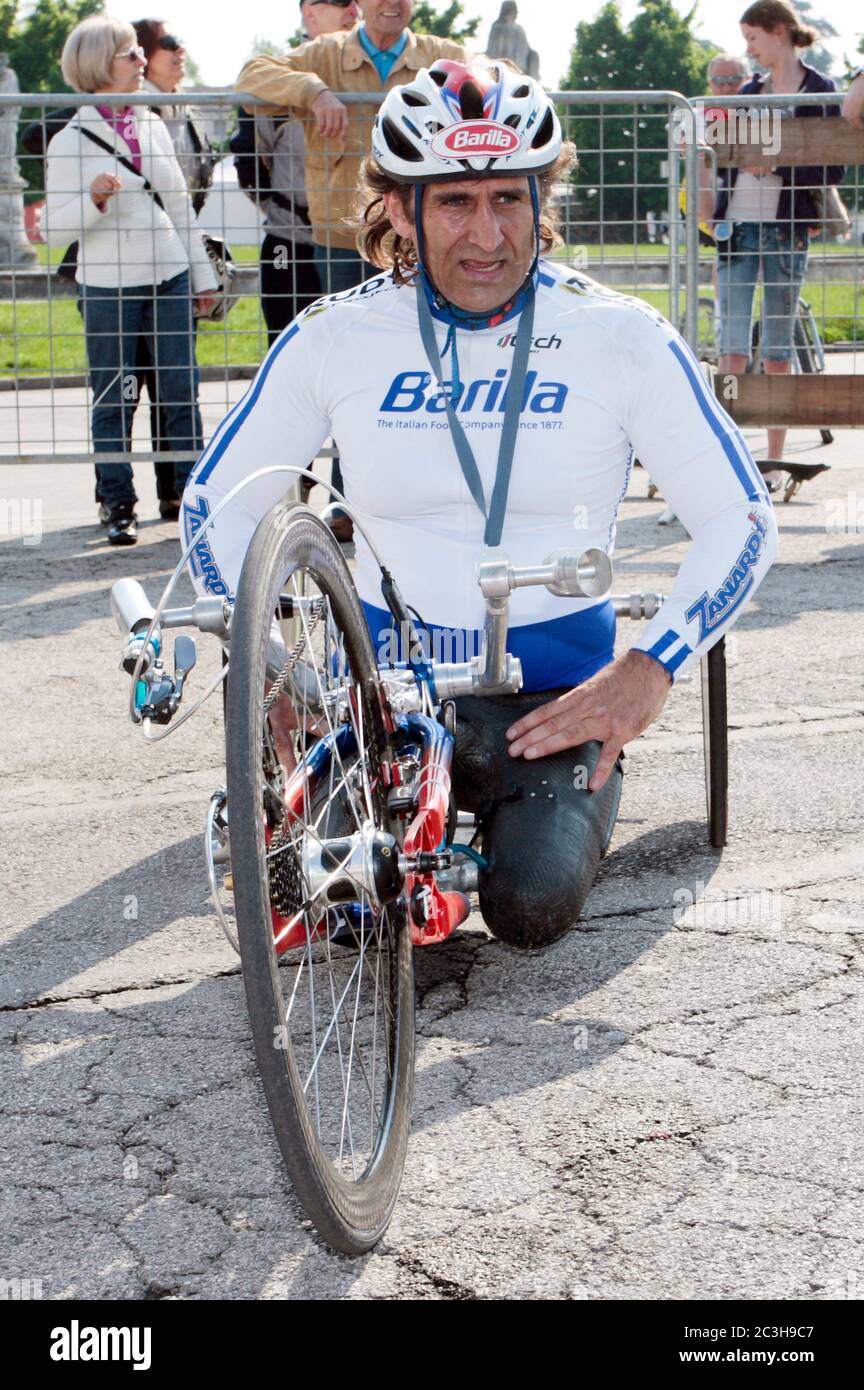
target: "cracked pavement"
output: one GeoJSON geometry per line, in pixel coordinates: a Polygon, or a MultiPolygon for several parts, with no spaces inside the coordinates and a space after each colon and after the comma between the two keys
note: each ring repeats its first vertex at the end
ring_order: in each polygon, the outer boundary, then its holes
{"type": "MultiPolygon", "coordinates": [[[[860,532],[826,533],[827,503],[864,489],[860,444],[850,431],[821,451],[815,431],[792,434],[791,453],[834,465],[779,513],[782,535],[779,562],[730,640],[731,832],[722,856],[706,844],[698,679],[677,686],[658,725],[628,750],[621,817],[582,922],[542,953],[520,953],[493,940],[476,914],[447,944],[417,952],[418,1056],[413,1128],[402,1192],[389,1233],[371,1255],[351,1261],[326,1249],[299,1212],[280,1160],[254,1063],[239,967],[210,911],[200,835],[209,792],[223,781],[220,710],[215,700],[164,745],[147,749],[126,718],[127,687],[107,598],[114,578],[134,574],[155,598],[178,553],[171,526],[145,522],[135,549],[109,553],[92,515],[90,470],[79,466],[1,468],[0,494],[43,501],[45,533],[40,545],[0,536],[0,693],[3,703],[3,909],[0,1032],[2,1167],[0,1278],[41,1278],[45,1298],[514,1298],[518,1299],[861,1298],[864,1294],[862,1126],[862,803],[858,788],[864,742],[860,532]]],[[[668,586],[687,539],[678,525],[660,529],[638,472],[619,525],[615,591],[668,586]]],[[[190,696],[215,672],[216,647],[202,638],[190,696]]],[[[146,464],[138,468],[143,517],[157,514],[146,464]]]]}

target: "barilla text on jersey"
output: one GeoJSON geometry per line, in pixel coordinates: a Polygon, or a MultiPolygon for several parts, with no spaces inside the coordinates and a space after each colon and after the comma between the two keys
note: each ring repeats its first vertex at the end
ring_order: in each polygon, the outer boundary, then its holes
{"type": "MultiPolygon", "coordinates": [[[[430,372],[417,370],[400,372],[392,381],[379,408],[383,413],[412,413],[423,409],[432,414],[445,413],[448,398],[459,413],[504,413],[507,404],[508,368],[498,368],[491,378],[478,379],[468,383],[458,382],[454,393],[452,383],[444,381],[442,392],[435,383],[435,389],[429,392],[434,380],[430,372]]],[[[538,381],[538,371],[529,371],[526,376],[520,410],[539,414],[557,414],[562,413],[569,389],[564,383],[548,380],[538,381]]]]}

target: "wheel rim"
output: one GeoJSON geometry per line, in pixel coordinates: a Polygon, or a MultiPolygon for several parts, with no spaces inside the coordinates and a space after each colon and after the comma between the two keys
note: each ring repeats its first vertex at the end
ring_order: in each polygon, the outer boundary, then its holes
{"type": "Polygon", "coordinates": [[[382,900],[367,869],[367,845],[387,825],[379,735],[370,711],[370,696],[354,678],[360,665],[334,615],[333,595],[313,569],[299,567],[285,577],[280,589],[293,606],[298,662],[271,704],[262,725],[265,822],[262,826],[273,922],[274,986],[280,1023],[275,1045],[283,1051],[297,1103],[311,1143],[329,1163],[337,1183],[359,1183],[369,1174],[388,1137],[397,1046],[398,904],[382,900]],[[285,752],[285,722],[297,724],[292,739],[298,764],[286,778],[279,772],[279,752],[285,752]]]}

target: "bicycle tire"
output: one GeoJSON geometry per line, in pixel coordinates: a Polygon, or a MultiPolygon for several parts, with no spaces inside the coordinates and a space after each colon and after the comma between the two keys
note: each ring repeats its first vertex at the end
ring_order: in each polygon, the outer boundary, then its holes
{"type": "Polygon", "coordinates": [[[727,842],[728,826],[728,725],[725,638],[721,639],[701,662],[703,737],[705,771],[706,803],[710,843],[715,848],[722,849],[727,842]]]}
{"type": "MultiPolygon", "coordinates": [[[[326,629],[341,633],[356,696],[355,716],[363,726],[356,745],[371,767],[384,756],[387,737],[375,654],[350,572],[329,529],[306,506],[277,507],[258,525],[243,565],[232,620],[226,740],[227,781],[234,899],[244,983],[257,1063],[277,1139],[298,1200],[318,1231],[332,1247],[351,1256],[366,1252],[380,1239],[390,1220],[402,1178],[410,1126],[415,1044],[413,950],[403,900],[383,909],[379,944],[389,952],[389,963],[375,959],[385,981],[381,1029],[385,1072],[380,1111],[367,1078],[372,1113],[379,1124],[363,1171],[347,1176],[328,1150],[321,1124],[318,1068],[323,1072],[328,1040],[331,1055],[337,1046],[344,1095],[343,1130],[348,1109],[355,1039],[351,1033],[347,1086],[342,1054],[340,1008],[333,993],[333,1019],[319,1047],[315,1019],[313,948],[332,967],[346,958],[306,923],[307,947],[299,965],[283,959],[281,968],[273,931],[271,868],[262,824],[265,789],[262,749],[267,651],[272,621],[286,580],[299,573],[327,598],[326,629]],[[307,981],[314,1011],[310,1045],[282,999],[283,978],[293,979],[292,1006],[308,955],[307,981]],[[317,1049],[314,1062],[317,1128],[303,1076],[302,1046],[317,1049]]],[[[356,964],[358,1004],[370,950],[361,942],[359,953],[345,952],[356,964]]],[[[387,828],[386,801],[380,783],[372,798],[376,826],[387,828]]],[[[309,914],[309,885],[304,883],[303,918],[314,921],[320,908],[309,914]]],[[[357,1042],[357,1075],[367,1076],[367,1067],[357,1042]]],[[[360,936],[367,934],[367,906],[361,906],[360,936]]],[[[339,797],[348,800],[351,782],[346,772],[339,797]]],[[[374,1041],[371,1056],[373,1086],[376,1058],[374,1041]]],[[[379,979],[375,974],[376,1023],[379,979]]],[[[328,667],[327,645],[321,667],[328,667]]]]}
{"type": "Polygon", "coordinates": [[[757,318],[753,321],[751,329],[751,353],[745,370],[746,374],[758,374],[764,370],[761,357],[761,320],[757,318]]]}
{"type": "Polygon", "coordinates": [[[799,373],[804,374],[813,374],[819,371],[810,343],[805,326],[799,313],[796,313],[793,332],[794,344],[799,373]]]}
{"type": "MultiPolygon", "coordinates": [[[[697,342],[695,351],[700,360],[716,363],[717,357],[716,330],[716,307],[714,298],[706,295],[698,295],[697,342]]],[[[686,315],[680,319],[679,328],[682,337],[686,337],[686,315]]]]}

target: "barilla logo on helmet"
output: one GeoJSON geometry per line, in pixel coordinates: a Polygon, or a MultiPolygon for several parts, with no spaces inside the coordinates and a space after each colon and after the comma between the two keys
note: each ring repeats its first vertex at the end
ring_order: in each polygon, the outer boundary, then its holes
{"type": "Polygon", "coordinates": [[[431,141],[431,151],[438,157],[457,160],[478,156],[498,157],[510,155],[520,149],[521,142],[518,134],[510,127],[488,120],[474,120],[461,122],[438,132],[431,141]]]}

